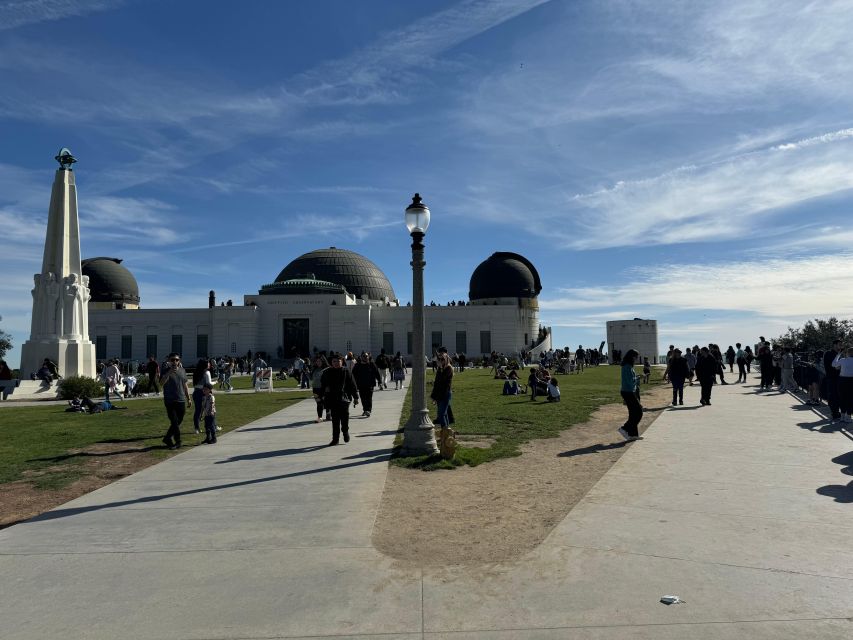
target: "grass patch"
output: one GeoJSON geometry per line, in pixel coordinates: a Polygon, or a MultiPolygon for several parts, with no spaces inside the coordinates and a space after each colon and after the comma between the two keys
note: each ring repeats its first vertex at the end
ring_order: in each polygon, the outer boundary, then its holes
{"type": "MultiPolygon", "coordinates": [[[[475,466],[498,459],[521,455],[520,445],[535,439],[552,438],[571,426],[586,422],[594,411],[603,405],[622,402],[620,394],[620,366],[589,367],[580,375],[558,375],[562,396],[561,402],[549,404],[543,396],[532,402],[529,395],[502,396],[503,380],[494,380],[490,369],[470,369],[454,376],[452,407],[456,422],[452,427],[457,431],[460,444],[453,460],[444,460],[439,456],[393,457],[392,463],[399,466],[427,470],[448,469],[463,465],[475,466]],[[490,446],[465,446],[466,436],[472,445],[475,441],[490,443],[490,446]]],[[[401,428],[406,424],[411,411],[411,394],[409,390],[401,417],[401,428]]],[[[662,368],[653,368],[650,386],[662,384],[662,368]]],[[[427,371],[427,396],[435,375],[427,371]]],[[[431,419],[435,420],[435,408],[430,402],[431,419]]],[[[398,434],[395,445],[402,445],[402,434],[398,434]]],[[[525,383],[528,370],[524,370],[522,377],[525,383]]]]}
{"type": "MultiPolygon", "coordinates": [[[[127,410],[106,412],[92,415],[65,412],[61,404],[38,407],[9,407],[0,409],[0,484],[27,479],[40,488],[55,489],[68,485],[84,473],[79,465],[94,456],[81,450],[97,445],[115,445],[105,455],[135,452],[140,448],[152,457],[163,459],[177,453],[163,449],[161,439],[169,427],[162,398],[149,398],[126,402],[127,410]]],[[[235,395],[217,393],[217,420],[225,433],[309,397],[309,392],[277,394],[266,393],[235,395]]],[[[193,434],[191,409],[183,421],[182,428],[184,446],[196,446],[201,439],[193,434]]]]}

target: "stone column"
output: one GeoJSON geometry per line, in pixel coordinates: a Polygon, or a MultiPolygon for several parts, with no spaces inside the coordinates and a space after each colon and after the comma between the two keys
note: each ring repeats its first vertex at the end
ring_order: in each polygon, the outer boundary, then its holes
{"type": "Polygon", "coordinates": [[[61,166],[56,172],[52,190],[41,274],[34,274],[33,307],[30,339],[22,345],[21,370],[23,377],[36,372],[46,357],[57,363],[61,376],[83,375],[95,377],[95,348],[88,335],[88,278],[83,278],[80,256],[79,223],[75,177],[70,165],[75,161],[68,150],[62,150],[57,158],[61,166]]]}

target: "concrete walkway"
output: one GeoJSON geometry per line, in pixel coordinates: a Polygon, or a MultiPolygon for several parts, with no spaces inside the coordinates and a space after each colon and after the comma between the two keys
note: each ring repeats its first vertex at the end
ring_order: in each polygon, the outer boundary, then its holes
{"type": "MultiPolygon", "coordinates": [[[[313,424],[313,402],[306,401],[224,436],[218,445],[193,449],[0,534],[0,638],[358,638],[513,639],[851,638],[853,628],[853,435],[823,427],[826,421],[791,395],[756,394],[754,385],[715,387],[712,408],[687,407],[665,411],[538,548],[516,563],[478,568],[419,569],[403,566],[373,550],[370,537],[386,474],[388,454],[403,398],[401,392],[377,392],[374,417],[353,420],[353,439],[348,445],[328,448],[329,424],[313,424]],[[677,594],[688,603],[668,607],[657,602],[663,594],[677,594]]],[[[698,387],[687,390],[688,406],[698,400],[698,387]]],[[[565,462],[594,451],[565,452],[565,462]]],[[[412,555],[443,552],[437,549],[412,549],[412,555]]]]}

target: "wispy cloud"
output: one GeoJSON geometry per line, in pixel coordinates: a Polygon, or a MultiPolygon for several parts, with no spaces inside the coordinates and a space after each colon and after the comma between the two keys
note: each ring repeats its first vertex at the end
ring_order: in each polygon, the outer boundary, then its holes
{"type": "MultiPolygon", "coordinates": [[[[717,240],[741,237],[754,229],[757,221],[768,216],[773,211],[853,188],[853,129],[845,129],[704,165],[681,167],[661,175],[641,180],[620,182],[611,187],[569,198],[557,218],[569,223],[567,230],[560,235],[574,248],[626,246],[641,242],[647,245],[717,240]]],[[[548,235],[554,236],[554,228],[548,228],[548,235]]]]}
{"type": "Polygon", "coordinates": [[[0,31],[13,29],[30,24],[42,22],[59,20],[67,17],[80,16],[113,9],[125,4],[125,0],[89,0],[85,1],[75,0],[5,0],[0,3],[0,31]]]}
{"type": "Polygon", "coordinates": [[[645,268],[642,273],[632,272],[620,283],[612,286],[562,288],[559,297],[542,297],[540,305],[544,312],[595,309],[606,313],[618,305],[618,313],[623,314],[628,302],[633,302],[633,311],[624,315],[642,317],[663,311],[674,312],[713,310],[738,313],[746,311],[770,318],[785,318],[793,322],[803,318],[832,315],[853,316],[853,299],[844,294],[853,289],[853,273],[850,268],[853,253],[783,259],[748,260],[724,263],[693,265],[686,272],[683,265],[676,264],[645,268]],[[690,284],[689,278],[701,278],[701,286],[690,284]]]}

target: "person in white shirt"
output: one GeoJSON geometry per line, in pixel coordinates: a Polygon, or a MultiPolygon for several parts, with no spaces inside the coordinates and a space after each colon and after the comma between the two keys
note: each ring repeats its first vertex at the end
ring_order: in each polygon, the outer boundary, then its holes
{"type": "Polygon", "coordinates": [[[834,368],[839,370],[838,388],[839,402],[841,414],[841,421],[849,423],[853,421],[853,347],[848,349],[839,351],[832,363],[834,368]]]}
{"type": "Polygon", "coordinates": [[[781,392],[797,392],[797,385],[794,378],[794,357],[790,347],[785,347],[780,361],[781,371],[781,384],[779,390],[781,392]]]}
{"type": "Polygon", "coordinates": [[[555,376],[552,376],[549,381],[547,387],[547,402],[556,402],[560,401],[561,393],[557,379],[555,376]]]}

